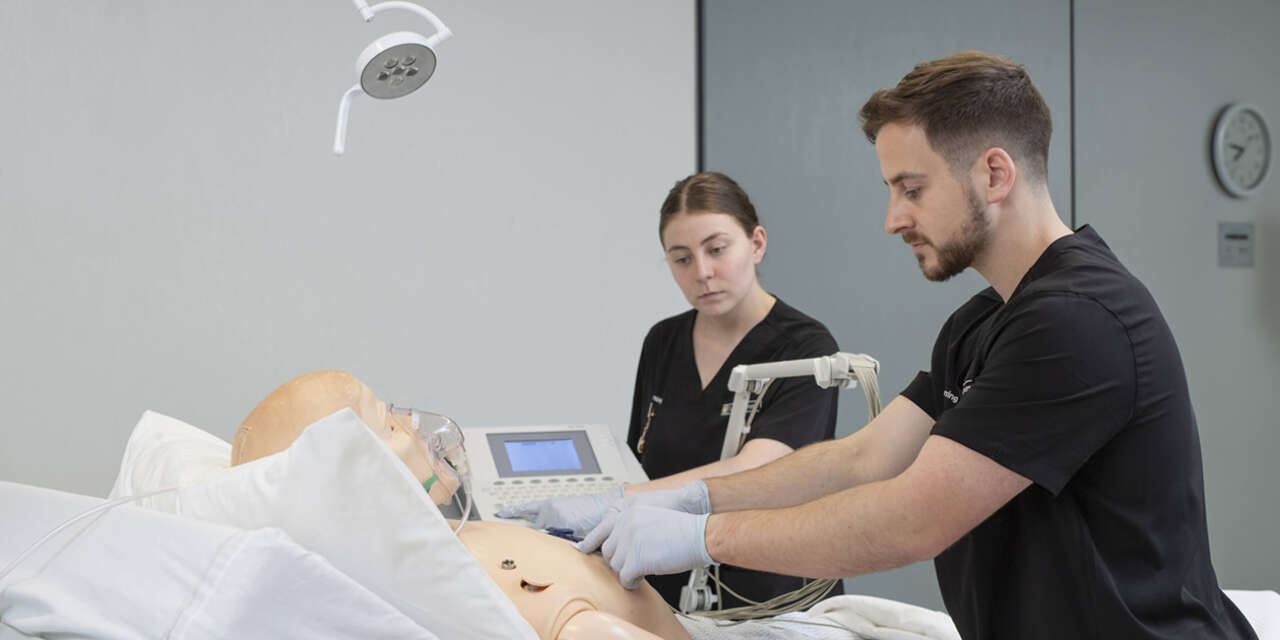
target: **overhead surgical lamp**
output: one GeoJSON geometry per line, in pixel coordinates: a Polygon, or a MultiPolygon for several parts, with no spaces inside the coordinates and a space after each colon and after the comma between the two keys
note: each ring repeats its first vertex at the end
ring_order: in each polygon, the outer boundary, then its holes
{"type": "Polygon", "coordinates": [[[340,102],[333,150],[335,154],[342,155],[344,151],[349,112],[352,99],[361,93],[377,99],[395,99],[411,93],[426,83],[436,68],[435,48],[442,42],[452,36],[452,31],[430,11],[414,3],[397,0],[391,0],[370,6],[365,0],[352,0],[367,23],[378,13],[392,9],[403,9],[420,15],[435,27],[435,33],[428,38],[416,32],[403,31],[387,34],[374,40],[359,55],[356,64],[357,83],[345,92],[340,102]]]}

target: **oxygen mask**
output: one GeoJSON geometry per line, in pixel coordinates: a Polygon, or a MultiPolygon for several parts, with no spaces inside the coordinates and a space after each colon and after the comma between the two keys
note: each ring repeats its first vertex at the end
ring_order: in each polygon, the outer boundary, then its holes
{"type": "MultiPolygon", "coordinates": [[[[407,416],[412,429],[426,446],[431,465],[436,474],[446,470],[455,482],[454,500],[458,503],[461,510],[461,518],[455,533],[459,531],[468,518],[472,508],[472,496],[471,475],[462,430],[453,420],[443,415],[413,408],[390,405],[388,410],[392,415],[407,416]],[[459,489],[465,498],[465,504],[458,497],[459,489]]],[[[434,474],[423,486],[428,489],[439,477],[434,474]]]]}

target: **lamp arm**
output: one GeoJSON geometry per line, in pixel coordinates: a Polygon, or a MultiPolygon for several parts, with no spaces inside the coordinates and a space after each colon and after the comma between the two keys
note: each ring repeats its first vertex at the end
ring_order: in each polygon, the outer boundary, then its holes
{"type": "Polygon", "coordinates": [[[398,0],[390,0],[371,6],[364,0],[351,0],[366,22],[371,21],[376,14],[387,10],[400,9],[412,12],[429,21],[437,31],[427,39],[427,45],[434,50],[436,46],[451,37],[453,33],[434,13],[415,3],[398,0]]]}
{"type": "Polygon", "coordinates": [[[342,155],[345,150],[345,141],[346,137],[350,106],[353,98],[357,95],[364,92],[358,82],[345,92],[340,101],[333,151],[335,155],[342,155]]]}

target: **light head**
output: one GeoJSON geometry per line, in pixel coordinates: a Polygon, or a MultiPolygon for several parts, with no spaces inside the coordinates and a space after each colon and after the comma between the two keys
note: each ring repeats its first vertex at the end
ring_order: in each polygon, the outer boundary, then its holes
{"type": "Polygon", "coordinates": [[[366,47],[357,60],[356,68],[361,89],[369,96],[380,99],[395,99],[411,93],[422,86],[433,75],[436,65],[436,56],[425,37],[413,32],[395,32],[376,39],[366,47]]]}
{"type": "Polygon", "coordinates": [[[452,36],[452,31],[430,11],[413,3],[399,0],[390,0],[371,6],[364,0],[352,0],[366,21],[371,21],[377,13],[391,9],[403,9],[417,14],[428,20],[437,30],[429,37],[409,31],[394,32],[377,38],[365,48],[357,58],[356,67],[357,82],[341,97],[333,150],[336,155],[343,155],[345,148],[345,139],[351,101],[356,95],[363,94],[380,99],[395,99],[409,94],[421,87],[434,73],[437,62],[435,48],[442,42],[452,36]]]}

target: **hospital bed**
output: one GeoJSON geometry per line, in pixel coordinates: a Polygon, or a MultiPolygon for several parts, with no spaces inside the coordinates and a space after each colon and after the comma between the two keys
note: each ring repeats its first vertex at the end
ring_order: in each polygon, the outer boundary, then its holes
{"type": "MultiPolygon", "coordinates": [[[[42,637],[211,639],[216,638],[536,638],[534,631],[460,543],[424,492],[387,490],[396,486],[416,487],[406,469],[348,409],[315,423],[286,452],[229,469],[230,445],[208,434],[171,418],[148,412],[133,431],[111,497],[141,495],[158,488],[183,487],[92,515],[44,543],[0,580],[0,639],[42,637]]],[[[902,603],[861,596],[837,596],[805,612],[729,627],[702,618],[682,621],[694,638],[747,640],[887,638],[897,640],[957,637],[947,615],[902,603]]],[[[0,481],[0,573],[58,523],[103,503],[102,499],[0,481]]],[[[1280,638],[1280,595],[1273,592],[1230,592],[1264,640],[1280,638]]]]}

